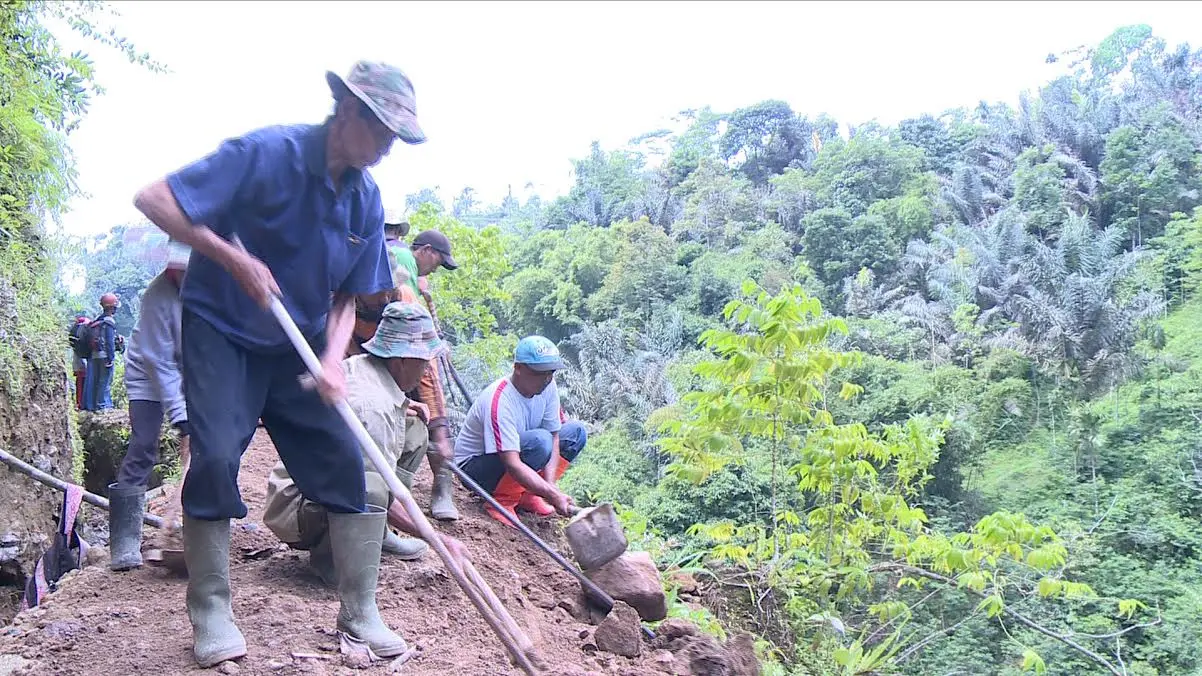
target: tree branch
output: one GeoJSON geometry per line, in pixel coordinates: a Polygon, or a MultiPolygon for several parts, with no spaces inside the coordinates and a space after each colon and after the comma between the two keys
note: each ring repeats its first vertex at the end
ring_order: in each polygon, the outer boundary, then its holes
{"type": "MultiPolygon", "coordinates": [[[[1099,654],[1074,641],[1071,637],[1053,631],[1017,612],[1003,606],[1001,611],[1008,616],[1029,628],[1065,644],[1106,669],[1115,676],[1124,676],[1124,672],[1120,670],[1099,654]]],[[[898,563],[883,563],[873,567],[873,571],[880,571],[895,570],[947,584],[958,586],[954,579],[920,568],[898,563]]],[[[979,598],[986,599],[986,594],[967,588],[961,588],[966,592],[979,598]]]]}

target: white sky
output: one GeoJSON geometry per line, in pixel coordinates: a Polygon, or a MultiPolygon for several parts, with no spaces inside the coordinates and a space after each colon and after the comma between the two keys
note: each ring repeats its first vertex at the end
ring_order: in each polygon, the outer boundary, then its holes
{"type": "Polygon", "coordinates": [[[430,140],[420,147],[398,145],[373,172],[388,204],[424,186],[439,186],[444,199],[471,185],[482,201],[499,201],[509,185],[521,196],[528,181],[546,198],[571,186],[571,158],[584,156],[592,139],[611,150],[637,135],[661,127],[680,110],[709,104],[719,112],[777,97],[807,116],[826,112],[844,124],[877,119],[884,123],[986,100],[1015,101],[1020,90],[1038,87],[1059,71],[1043,62],[1048,53],[1096,43],[1122,24],[1146,23],[1171,44],[1202,45],[1202,4],[1149,2],[893,3],[549,2],[503,3],[330,2],[116,2],[118,30],[173,71],[159,76],[127,64],[114,50],[87,44],[105,92],[72,138],[82,190],[62,222],[71,235],[99,234],[118,224],[140,220],[131,200],[140,186],[214,149],[221,140],[264,125],[322,121],[332,105],[323,72],[346,72],[357,58],[386,60],[404,69],[416,84],[419,117],[430,140]]]}

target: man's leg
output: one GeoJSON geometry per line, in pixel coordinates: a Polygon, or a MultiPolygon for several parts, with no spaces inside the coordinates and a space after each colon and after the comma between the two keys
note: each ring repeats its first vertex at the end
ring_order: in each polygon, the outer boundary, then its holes
{"type": "MultiPolygon", "coordinates": [[[[367,505],[363,459],[356,437],[334,409],[323,402],[315,390],[303,388],[297,379],[306,370],[298,355],[291,354],[273,358],[270,390],[261,417],[289,474],[306,499],[324,506],[329,525],[328,538],[341,601],[336,627],[367,643],[375,654],[384,657],[396,656],[408,650],[406,643],[383,622],[376,605],[376,590],[382,541],[386,527],[386,506],[367,505]]],[[[323,346],[318,342],[313,351],[321,354],[323,346]]]]}
{"type": "Polygon", "coordinates": [[[106,366],[102,359],[91,360],[95,365],[92,381],[91,395],[92,399],[92,410],[97,411],[112,408],[110,391],[112,368],[106,366]]]}
{"type": "MultiPolygon", "coordinates": [[[[552,456],[552,434],[544,429],[536,429],[525,432],[520,435],[520,442],[521,454],[523,463],[540,473],[545,469],[552,456]]],[[[527,491],[522,496],[516,508],[533,513],[539,516],[548,516],[554,513],[554,509],[541,497],[527,491]]],[[[561,457],[559,465],[562,466],[566,464],[561,457]]]]}
{"type": "Polygon", "coordinates": [[[158,455],[158,442],[162,419],[162,408],[159,402],[136,400],[129,402],[130,441],[117,476],[117,481],[109,485],[110,508],[108,512],[109,532],[110,566],[115,572],[141,567],[142,517],[145,507],[145,496],[147,480],[158,455]]]}
{"type": "Polygon", "coordinates": [[[75,384],[76,406],[77,410],[85,410],[85,389],[87,369],[85,361],[82,368],[83,369],[75,371],[75,384]]]}
{"type": "MultiPolygon", "coordinates": [[[[429,448],[428,430],[425,424],[415,416],[408,416],[406,420],[405,439],[403,449],[398,461],[396,474],[406,488],[411,490],[414,476],[429,448]]],[[[428,548],[422,539],[400,535],[388,528],[382,546],[382,550],[403,560],[415,560],[421,557],[428,548]]],[[[369,481],[368,492],[368,503],[387,507],[392,498],[385,487],[386,499],[382,502],[375,501],[369,481]]],[[[383,479],[369,472],[368,477],[383,483],[383,479]]]]}
{"type": "Polygon", "coordinates": [[[134,400],[129,402],[130,436],[127,450],[117,474],[117,483],[126,486],[147,486],[150,474],[158,460],[160,433],[162,428],[163,412],[161,403],[156,401],[134,400]]]}
{"type": "Polygon", "coordinates": [[[97,359],[88,359],[85,370],[85,375],[83,391],[83,410],[90,411],[95,411],[94,400],[94,394],[93,392],[96,375],[95,371],[97,363],[97,359]]]}
{"type": "Polygon", "coordinates": [[[188,570],[187,606],[193,631],[195,658],[200,666],[207,667],[246,655],[246,642],[234,622],[229,581],[230,518],[242,518],[248,513],[237,484],[240,459],[255,430],[255,422],[264,406],[270,373],[260,359],[229,341],[205,320],[186,309],[182,313],[182,358],[185,397],[189,416],[191,463],[182,487],[185,562],[188,570]]]}
{"type": "Polygon", "coordinates": [[[563,424],[559,433],[559,452],[561,460],[556,479],[561,477],[568,464],[574,461],[587,444],[587,431],[582,423],[574,421],[563,424]]]}

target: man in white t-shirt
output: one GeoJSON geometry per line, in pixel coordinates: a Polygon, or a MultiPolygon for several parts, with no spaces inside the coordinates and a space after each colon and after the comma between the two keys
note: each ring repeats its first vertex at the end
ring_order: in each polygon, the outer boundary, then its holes
{"type": "MultiPolygon", "coordinates": [[[[554,513],[569,515],[574,506],[571,498],[556,487],[556,483],[587,443],[587,433],[579,422],[565,422],[554,378],[554,372],[565,367],[555,344],[541,336],[528,336],[517,345],[512,373],[488,386],[473,403],[455,444],[455,462],[512,515],[517,507],[544,517],[554,513]]],[[[509,527],[513,524],[489,505],[488,514],[509,527]]]]}

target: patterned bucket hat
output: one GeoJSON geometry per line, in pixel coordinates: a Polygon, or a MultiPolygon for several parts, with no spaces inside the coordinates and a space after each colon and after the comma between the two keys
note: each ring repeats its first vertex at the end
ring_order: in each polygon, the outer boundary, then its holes
{"type": "Polygon", "coordinates": [[[355,64],[346,78],[331,71],[326,73],[326,78],[335,99],[340,101],[348,91],[370,108],[382,123],[408,144],[419,144],[428,140],[417,122],[415,94],[411,80],[399,69],[385,63],[361,60],[355,64]]]}
{"type": "Polygon", "coordinates": [[[437,333],[429,313],[417,303],[397,301],[389,304],[384,308],[381,320],[374,336],[362,345],[364,350],[383,359],[408,358],[430,361],[439,356],[446,348],[437,333]]]}

